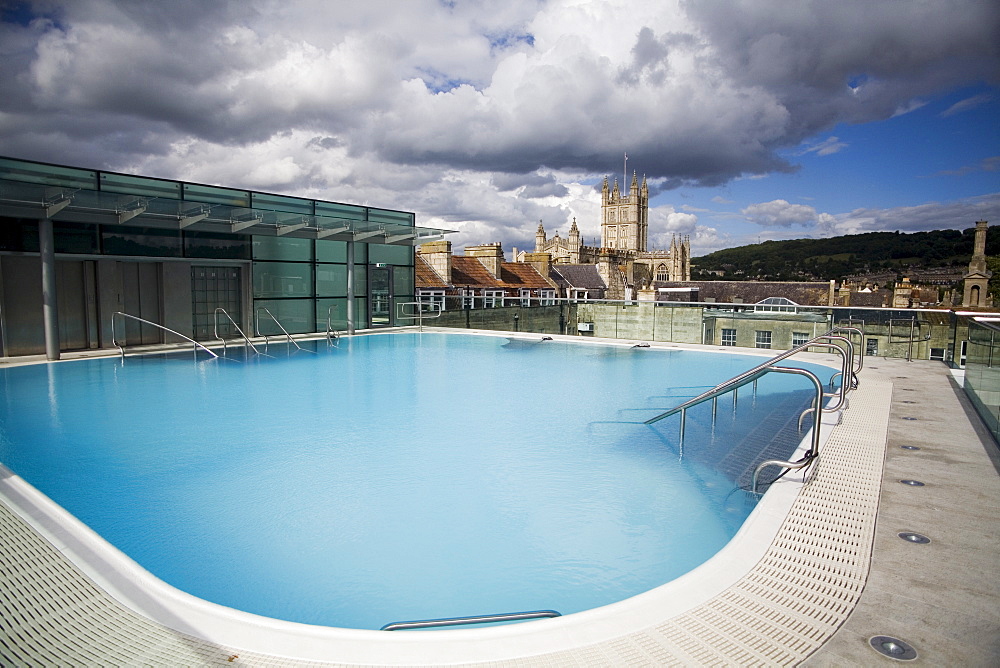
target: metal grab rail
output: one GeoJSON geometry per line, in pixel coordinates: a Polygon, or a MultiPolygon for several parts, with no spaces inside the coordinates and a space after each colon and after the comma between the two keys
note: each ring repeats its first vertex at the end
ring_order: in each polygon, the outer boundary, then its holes
{"type": "MultiPolygon", "coordinates": [[[[680,412],[685,412],[686,409],[748,383],[759,378],[763,375],[762,370],[806,349],[817,339],[822,337],[815,337],[809,341],[782,353],[755,367],[734,377],[695,397],[659,415],[645,421],[645,424],[652,424],[680,412]]],[[[828,332],[822,336],[828,335],[828,332]]]]}
{"type": "Polygon", "coordinates": [[[115,316],[120,316],[133,319],[146,324],[151,325],[191,342],[196,348],[200,348],[207,352],[214,358],[218,358],[218,355],[200,343],[176,331],[154,322],[129,314],[122,312],[116,312],[112,314],[111,322],[112,336],[112,342],[119,350],[123,359],[125,354],[123,346],[118,343],[115,328],[115,316]]]}
{"type": "MultiPolygon", "coordinates": [[[[858,362],[857,367],[852,369],[852,376],[850,384],[852,389],[856,389],[858,381],[856,377],[857,373],[863,368],[864,356],[862,351],[859,347],[856,354],[858,362]]],[[[839,332],[853,332],[858,334],[860,338],[860,346],[864,346],[864,333],[861,329],[854,327],[848,327],[841,326],[833,328],[830,333],[839,332]]],[[[839,373],[833,376],[830,381],[831,387],[838,375],[844,375],[839,373]]],[[[851,346],[853,353],[853,344],[848,335],[847,339],[851,346]]]]}
{"type": "Polygon", "coordinates": [[[224,314],[249,347],[258,355],[262,354],[256,348],[251,341],[224,308],[218,306],[214,313],[214,328],[213,332],[216,339],[222,341],[224,352],[224,356],[227,352],[227,343],[225,339],[219,335],[218,331],[219,319],[218,317],[220,312],[224,314]]]}
{"type": "Polygon", "coordinates": [[[340,336],[338,332],[332,329],[332,311],[335,305],[330,305],[328,309],[326,329],[326,337],[328,342],[328,346],[334,345],[333,340],[337,341],[337,345],[339,348],[339,340],[340,336]]]}
{"type": "MultiPolygon", "coordinates": [[[[820,342],[813,343],[812,347],[818,347],[830,349],[839,353],[843,358],[842,370],[832,376],[830,382],[831,389],[835,379],[839,376],[844,377],[848,369],[853,368],[853,355],[854,347],[852,342],[845,337],[837,335],[824,335],[816,338],[830,341],[826,343],[820,342]],[[841,340],[847,344],[847,349],[831,341],[841,340]]],[[[839,397],[836,405],[823,407],[820,403],[805,409],[798,419],[798,427],[801,431],[802,422],[805,416],[819,407],[820,413],[832,413],[847,408],[847,393],[851,390],[856,389],[856,383],[848,382],[842,382],[837,396],[839,397]]]]}
{"type": "Polygon", "coordinates": [[[435,314],[427,316],[430,318],[437,318],[441,316],[443,312],[443,307],[440,303],[430,302],[415,301],[411,302],[400,302],[396,304],[396,314],[397,318],[418,318],[418,328],[422,329],[422,321],[424,317],[423,312],[423,306],[427,306],[438,309],[435,314]],[[415,312],[411,314],[407,314],[403,308],[401,308],[409,305],[413,305],[418,307],[415,312]]]}
{"type": "MultiPolygon", "coordinates": [[[[752,479],[752,492],[756,495],[758,477],[761,470],[768,466],[781,466],[789,470],[793,470],[806,467],[819,457],[821,418],[820,410],[813,413],[812,443],[802,460],[794,462],[779,460],[768,460],[758,465],[755,470],[752,479]]],[[[823,394],[823,384],[816,375],[806,370],[789,367],[770,367],[764,371],[807,376],[813,383],[817,392],[816,402],[821,402],[823,394]]]]}
{"type": "Polygon", "coordinates": [[[304,350],[291,336],[280,323],[266,307],[260,307],[255,311],[254,320],[255,331],[257,336],[264,336],[266,346],[270,342],[267,335],[261,334],[259,326],[259,317],[260,311],[264,311],[281,330],[289,342],[293,344],[298,350],[304,350]]]}
{"type": "Polygon", "coordinates": [[[562,614],[554,610],[538,610],[532,611],[463,617],[422,620],[394,622],[383,626],[380,630],[387,631],[441,627],[449,626],[524,620],[557,617],[562,614]]]}

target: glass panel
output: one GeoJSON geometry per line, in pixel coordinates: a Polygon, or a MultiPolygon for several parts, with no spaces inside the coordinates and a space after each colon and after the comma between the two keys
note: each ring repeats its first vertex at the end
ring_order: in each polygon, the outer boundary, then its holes
{"type": "Polygon", "coordinates": [[[393,274],[393,291],[396,296],[414,295],[414,269],[411,267],[395,267],[393,274]]]}
{"type": "Polygon", "coordinates": [[[257,333],[270,336],[276,335],[283,336],[281,330],[267,314],[257,309],[266,308],[290,334],[309,333],[316,331],[315,303],[313,299],[288,299],[284,300],[254,300],[254,311],[257,318],[257,333]]]}
{"type": "Polygon", "coordinates": [[[269,262],[253,262],[253,293],[255,298],[292,297],[313,297],[313,268],[311,264],[297,263],[269,262]]]}
{"type": "Polygon", "coordinates": [[[367,313],[368,303],[367,298],[355,298],[355,314],[356,322],[355,324],[356,328],[366,328],[369,326],[367,318],[367,313]]]}
{"type": "Polygon", "coordinates": [[[240,207],[250,207],[250,192],[233,189],[185,183],[183,187],[183,196],[184,200],[240,207]]]}
{"type": "MultiPolygon", "coordinates": [[[[316,315],[317,329],[325,332],[328,322],[328,316],[330,320],[329,324],[333,331],[342,331],[348,329],[347,316],[347,300],[342,298],[340,299],[320,299],[316,300],[316,315]]],[[[361,313],[357,312],[356,317],[361,313]]]]}
{"type": "Polygon", "coordinates": [[[253,259],[292,261],[313,261],[313,241],[308,239],[280,237],[253,236],[253,259]]]}
{"type": "Polygon", "coordinates": [[[337,203],[323,202],[316,201],[315,206],[315,214],[318,216],[325,216],[342,219],[362,221],[367,220],[367,208],[353,205],[337,203]]]}
{"type": "Polygon", "coordinates": [[[38,221],[12,218],[0,218],[0,250],[20,252],[39,252],[38,221]]]}
{"type": "Polygon", "coordinates": [[[343,241],[329,240],[320,239],[316,241],[316,262],[328,262],[347,263],[347,243],[343,241]]]}
{"type": "Polygon", "coordinates": [[[391,283],[392,268],[370,267],[371,320],[371,327],[391,326],[392,322],[391,283]]]}
{"type": "Polygon", "coordinates": [[[414,214],[409,212],[393,211],[381,209],[370,208],[368,211],[368,221],[375,222],[391,223],[413,227],[414,225],[414,214]]]}
{"type": "Polygon", "coordinates": [[[374,264],[383,263],[395,265],[413,265],[414,250],[412,246],[397,246],[381,244],[369,244],[369,264],[374,264]]]}
{"type": "Polygon", "coordinates": [[[97,175],[96,171],[57,166],[5,158],[0,158],[0,178],[9,180],[93,190],[97,190],[97,175]]]}
{"type": "Polygon", "coordinates": [[[189,231],[184,233],[184,253],[186,257],[198,258],[249,259],[251,251],[250,235],[237,235],[209,232],[199,232],[189,231]]]}
{"type": "Polygon", "coordinates": [[[368,244],[362,243],[355,243],[355,264],[358,265],[367,264],[369,255],[368,248],[368,244]]]}
{"type": "Polygon", "coordinates": [[[354,283],[354,291],[356,297],[368,295],[367,287],[368,277],[367,266],[363,264],[355,264],[354,283]]]}
{"type": "Polygon", "coordinates": [[[104,254],[113,255],[122,255],[168,257],[180,257],[182,253],[182,242],[180,230],[174,230],[150,228],[138,228],[101,226],[102,243],[104,254]]]}
{"type": "Polygon", "coordinates": [[[98,225],[94,224],[75,224],[53,223],[54,237],[54,251],[61,253],[96,254],[100,252],[98,225]]]}
{"type": "Polygon", "coordinates": [[[339,264],[316,264],[316,295],[322,297],[346,297],[347,291],[347,266],[339,264]]]}
{"type": "Polygon", "coordinates": [[[252,201],[251,206],[254,208],[293,213],[312,215],[314,205],[313,201],[300,198],[253,192],[251,195],[252,201]]]}
{"type": "Polygon", "coordinates": [[[100,177],[100,189],[105,192],[124,193],[143,196],[176,199],[180,199],[182,194],[180,182],[135,176],[101,172],[100,177]]]}

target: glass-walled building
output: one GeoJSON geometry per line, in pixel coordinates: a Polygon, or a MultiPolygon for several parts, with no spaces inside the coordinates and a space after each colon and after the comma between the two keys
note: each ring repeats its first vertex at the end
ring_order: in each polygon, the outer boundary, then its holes
{"type": "Polygon", "coordinates": [[[125,313],[153,322],[200,341],[237,337],[234,322],[248,334],[311,333],[396,325],[410,312],[403,304],[414,301],[414,246],[440,237],[447,231],[416,226],[414,213],[169,180],[0,158],[0,354],[10,356],[47,353],[51,359],[63,351],[113,347],[112,319],[118,343],[129,345],[180,341],[162,329],[114,314],[125,313]]]}

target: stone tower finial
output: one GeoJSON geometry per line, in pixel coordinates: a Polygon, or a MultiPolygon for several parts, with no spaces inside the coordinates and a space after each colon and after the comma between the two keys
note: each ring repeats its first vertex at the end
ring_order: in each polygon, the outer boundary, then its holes
{"type": "Polygon", "coordinates": [[[633,177],[630,187],[630,192],[637,193],[639,189],[639,185],[637,177],[637,174],[634,170],[633,177]]]}
{"type": "Polygon", "coordinates": [[[535,252],[542,252],[544,248],[546,241],[546,234],[541,220],[540,219],[536,232],[536,237],[535,252]]]}

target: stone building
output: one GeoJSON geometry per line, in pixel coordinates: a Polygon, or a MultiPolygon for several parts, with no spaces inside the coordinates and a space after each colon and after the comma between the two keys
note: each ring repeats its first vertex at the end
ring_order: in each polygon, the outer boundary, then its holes
{"type": "Polygon", "coordinates": [[[457,306],[460,298],[462,308],[491,308],[521,303],[537,305],[555,299],[558,289],[555,283],[545,277],[531,264],[505,262],[502,247],[497,243],[466,247],[464,255],[453,255],[450,241],[437,241],[419,246],[415,259],[416,296],[425,303],[436,303],[444,310],[457,306]],[[454,303],[449,306],[447,297],[455,297],[454,303]]]}
{"type": "Polygon", "coordinates": [[[640,290],[648,287],[657,281],[687,281],[691,278],[689,237],[673,237],[669,249],[648,250],[648,221],[649,199],[648,186],[644,177],[641,186],[634,172],[628,193],[622,192],[616,180],[612,188],[605,177],[602,190],[601,242],[599,246],[588,246],[583,244],[575,217],[565,240],[557,232],[549,239],[541,221],[537,227],[534,252],[514,252],[516,262],[537,262],[537,255],[548,254],[552,264],[558,266],[565,265],[596,266],[599,275],[607,287],[607,297],[613,299],[631,298],[640,290]]]}
{"type": "Polygon", "coordinates": [[[963,278],[964,286],[962,306],[975,308],[989,306],[990,302],[988,298],[988,282],[993,274],[987,269],[985,252],[988,221],[977,221],[976,226],[973,257],[970,262],[968,271],[963,278]]]}

